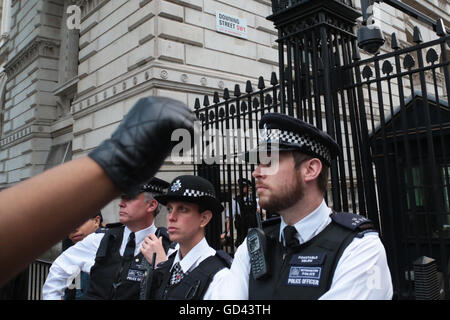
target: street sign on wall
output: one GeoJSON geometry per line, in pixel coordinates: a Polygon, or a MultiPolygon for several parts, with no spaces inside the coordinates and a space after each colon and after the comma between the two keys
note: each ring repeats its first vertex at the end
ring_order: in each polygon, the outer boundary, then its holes
{"type": "Polygon", "coordinates": [[[237,37],[241,38],[246,39],[248,38],[248,34],[247,23],[245,19],[240,18],[221,12],[216,12],[216,30],[219,32],[231,35],[237,37]]]}

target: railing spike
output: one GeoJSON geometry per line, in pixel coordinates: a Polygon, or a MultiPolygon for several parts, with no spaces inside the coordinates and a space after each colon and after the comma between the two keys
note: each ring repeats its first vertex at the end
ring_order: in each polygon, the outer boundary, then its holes
{"type": "Polygon", "coordinates": [[[247,80],[246,85],[246,90],[245,88],[246,93],[250,93],[254,91],[253,90],[252,85],[250,80],[247,80]]]}
{"type": "Polygon", "coordinates": [[[194,107],[196,110],[200,108],[200,99],[198,98],[195,99],[194,107]]]}
{"type": "Polygon", "coordinates": [[[275,72],[272,72],[271,77],[271,79],[270,84],[273,85],[277,85],[278,83],[277,77],[275,72]]]}
{"type": "Polygon", "coordinates": [[[415,43],[419,44],[424,41],[423,40],[419,29],[417,26],[414,26],[413,41],[415,43]]]}
{"type": "Polygon", "coordinates": [[[220,102],[219,94],[216,90],[214,93],[213,100],[213,102],[216,104],[220,102]]]}
{"type": "Polygon", "coordinates": [[[226,100],[230,99],[229,89],[227,88],[225,88],[224,91],[223,96],[224,100],[226,100]]]}
{"type": "Polygon", "coordinates": [[[400,48],[399,44],[398,46],[397,36],[396,38],[396,33],[394,33],[396,32],[392,33],[391,38],[391,48],[395,50],[401,49],[400,48]]]}
{"type": "Polygon", "coordinates": [[[260,76],[258,82],[258,89],[262,90],[263,89],[265,88],[265,84],[263,76],[260,76]]]}
{"type": "Polygon", "coordinates": [[[234,92],[234,96],[239,97],[241,94],[240,88],[239,84],[236,84],[235,87],[234,92]]]}
{"type": "Polygon", "coordinates": [[[208,95],[205,95],[204,98],[203,102],[203,106],[207,107],[208,106],[210,105],[209,100],[209,99],[208,95]]]}

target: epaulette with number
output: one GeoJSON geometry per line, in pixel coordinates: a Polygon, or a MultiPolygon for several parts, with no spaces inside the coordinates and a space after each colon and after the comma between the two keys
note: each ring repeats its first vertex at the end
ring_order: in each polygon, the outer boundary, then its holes
{"type": "Polygon", "coordinates": [[[229,254],[222,250],[216,250],[216,255],[221,259],[224,261],[228,268],[230,268],[233,261],[233,259],[229,254]]]}
{"type": "Polygon", "coordinates": [[[102,233],[106,233],[108,230],[108,228],[102,227],[98,228],[97,228],[95,232],[97,234],[102,233]]]}
{"type": "Polygon", "coordinates": [[[105,227],[101,227],[96,230],[95,233],[105,233],[110,229],[120,227],[124,225],[121,223],[109,223],[111,224],[106,224],[106,226],[105,227]]]}
{"type": "Polygon", "coordinates": [[[369,219],[363,216],[351,213],[345,212],[340,212],[338,213],[334,213],[330,215],[332,221],[344,227],[353,231],[357,232],[357,237],[362,237],[365,233],[370,232],[377,232],[372,221],[369,219]]]}

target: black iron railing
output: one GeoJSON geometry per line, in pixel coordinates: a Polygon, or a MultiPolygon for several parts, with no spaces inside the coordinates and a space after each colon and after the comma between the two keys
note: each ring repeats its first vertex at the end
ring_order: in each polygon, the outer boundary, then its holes
{"type": "MultiPolygon", "coordinates": [[[[261,77],[256,90],[248,80],[244,94],[238,85],[232,94],[226,88],[221,96],[216,92],[210,104],[210,97],[205,97],[202,107],[197,99],[195,108],[202,125],[202,139],[200,154],[215,144],[219,145],[210,156],[221,160],[213,165],[202,162],[197,169],[207,176],[209,170],[229,216],[232,220],[232,198],[241,192],[237,182],[242,176],[254,182],[251,174],[255,166],[238,160],[237,155],[255,146],[258,136],[258,121],[265,112],[281,112],[307,121],[328,132],[342,146],[343,156],[331,164],[331,189],[325,200],[337,211],[349,211],[367,216],[378,224],[387,252],[397,298],[414,298],[414,284],[411,277],[414,261],[421,256],[429,256],[436,260],[437,267],[443,279],[443,285],[448,299],[449,289],[450,216],[450,116],[448,92],[450,85],[448,47],[450,39],[443,28],[437,28],[435,40],[423,43],[418,27],[414,29],[414,45],[401,49],[394,33],[389,41],[393,52],[361,60],[355,37],[343,28],[323,24],[314,26],[301,33],[288,33],[280,43],[283,70],[279,85],[274,74],[269,88],[261,77]]],[[[224,229],[218,219],[209,236],[216,237],[224,229]]],[[[283,25],[286,31],[291,30],[288,25],[283,25]]],[[[436,25],[444,25],[439,20],[436,25]]]]}
{"type": "MultiPolygon", "coordinates": [[[[249,164],[240,157],[244,151],[254,147],[259,137],[258,123],[264,113],[280,111],[279,90],[278,80],[275,73],[272,73],[270,83],[272,87],[267,87],[263,77],[259,78],[256,92],[250,80],[246,84],[245,93],[242,93],[240,86],[236,85],[232,93],[226,88],[222,95],[223,101],[220,101],[220,94],[215,91],[211,105],[209,97],[205,96],[202,108],[198,98],[195,104],[196,115],[201,122],[201,147],[194,157],[201,159],[196,167],[197,173],[211,180],[216,186],[216,190],[224,204],[227,216],[230,220],[230,240],[234,245],[235,239],[233,209],[233,197],[242,193],[238,184],[239,178],[244,178],[254,182],[251,174],[254,169],[254,164],[249,164]]],[[[224,231],[220,217],[211,223],[207,233],[209,237],[208,241],[213,247],[220,248],[218,235],[224,231]]],[[[251,189],[252,197],[256,202],[255,190],[251,189]]],[[[234,252],[233,244],[229,252],[234,252]]]]}
{"type": "Polygon", "coordinates": [[[28,273],[28,300],[42,300],[42,288],[44,284],[50,268],[51,266],[51,262],[42,260],[36,260],[29,266],[28,273]]]}

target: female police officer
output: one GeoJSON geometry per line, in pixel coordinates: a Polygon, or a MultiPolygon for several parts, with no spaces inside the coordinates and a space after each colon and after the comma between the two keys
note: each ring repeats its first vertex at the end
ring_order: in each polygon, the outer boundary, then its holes
{"type": "Polygon", "coordinates": [[[205,229],[214,214],[220,214],[224,208],[216,197],[213,185],[206,179],[196,176],[185,175],[177,177],[173,180],[167,194],[155,197],[158,201],[166,206],[168,211],[167,224],[170,240],[178,243],[178,250],[169,256],[168,260],[160,264],[154,272],[150,299],[176,300],[193,299],[216,299],[217,286],[228,273],[231,259],[225,252],[215,250],[209,246],[205,238],[205,229]]]}

